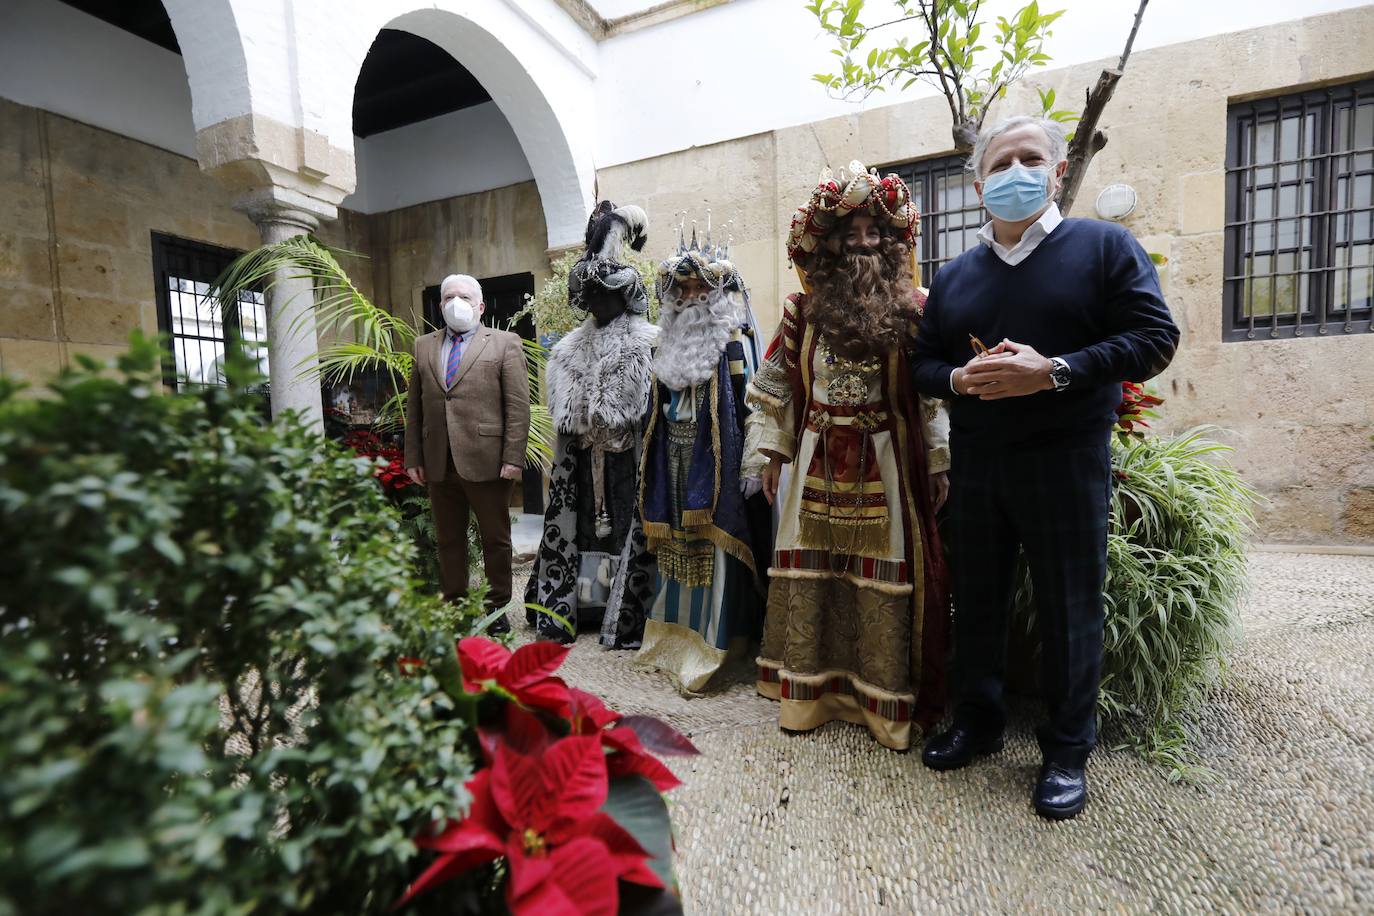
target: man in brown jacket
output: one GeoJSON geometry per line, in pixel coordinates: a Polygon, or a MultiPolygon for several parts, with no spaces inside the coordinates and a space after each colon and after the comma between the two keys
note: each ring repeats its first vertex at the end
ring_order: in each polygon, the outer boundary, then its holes
{"type": "MultiPolygon", "coordinates": [[[[517,335],[483,326],[479,321],[485,308],[479,283],[468,275],[451,275],[442,282],[440,295],[445,328],[417,338],[406,411],[405,467],[412,480],[428,487],[435,521],[443,597],[452,603],[462,600],[469,590],[468,535],[469,510],[477,517],[488,587],[487,609],[504,608],[512,596],[512,548],[509,509],[513,483],[522,477],[530,420],[528,376],[522,341],[517,335]]],[[[491,626],[491,632],[508,632],[510,622],[504,616],[491,626]]]]}

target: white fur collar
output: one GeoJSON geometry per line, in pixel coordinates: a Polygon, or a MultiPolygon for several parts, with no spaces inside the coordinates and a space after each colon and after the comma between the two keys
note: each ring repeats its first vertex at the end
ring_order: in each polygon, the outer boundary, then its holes
{"type": "Polygon", "coordinates": [[[547,388],[551,415],[558,432],[573,434],[588,432],[594,425],[615,429],[632,425],[642,418],[648,406],[651,382],[651,351],[658,329],[638,314],[626,313],[599,329],[591,318],[566,335],[553,347],[547,367],[547,388]]]}

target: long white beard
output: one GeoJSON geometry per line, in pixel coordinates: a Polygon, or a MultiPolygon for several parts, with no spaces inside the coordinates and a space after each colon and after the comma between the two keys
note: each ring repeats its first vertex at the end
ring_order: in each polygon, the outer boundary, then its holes
{"type": "Polygon", "coordinates": [[[708,304],[693,306],[677,311],[674,303],[665,301],[660,314],[660,335],[653,366],[656,377],[671,389],[680,390],[705,382],[715,374],[721,356],[738,324],[735,306],[727,297],[713,292],[708,304]]]}

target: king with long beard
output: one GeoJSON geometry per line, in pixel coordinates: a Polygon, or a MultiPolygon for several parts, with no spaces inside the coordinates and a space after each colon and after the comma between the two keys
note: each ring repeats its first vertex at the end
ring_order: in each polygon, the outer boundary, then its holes
{"type": "Polygon", "coordinates": [[[802,732],[836,719],[862,724],[885,746],[903,751],[940,717],[943,699],[948,599],[935,515],[946,491],[947,425],[938,402],[922,403],[911,389],[907,360],[924,301],[913,256],[919,218],[905,184],[895,174],[880,178],[855,161],[849,168],[852,178],[835,180],[827,173],[793,221],[787,248],[807,291],[784,302],[781,326],[749,391],[750,402],[763,413],[762,453],[770,460],[762,481],[779,514],[757,682],[760,694],[780,701],[781,727],[802,732]]]}
{"type": "Polygon", "coordinates": [[[694,230],[690,246],[680,239],[678,253],[661,263],[657,276],[661,331],[653,366],[656,382],[641,471],[641,511],[650,550],[656,554],[659,580],[637,664],[666,672],[685,695],[701,692],[732,655],[741,654],[758,637],[766,588],[764,576],[771,537],[771,513],[760,491],[764,458],[758,449],[759,419],[745,403],[745,387],[759,365],[747,290],[727,251],[709,242],[699,246],[694,230]]]}

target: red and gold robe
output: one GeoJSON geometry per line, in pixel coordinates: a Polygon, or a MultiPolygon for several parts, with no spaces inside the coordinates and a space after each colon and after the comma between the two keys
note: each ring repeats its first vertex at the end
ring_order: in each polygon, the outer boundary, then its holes
{"type": "Polygon", "coordinates": [[[804,318],[799,297],[785,303],[782,322],[762,368],[750,385],[750,399],[766,413],[760,450],[789,464],[777,500],[779,524],[771,568],[762,650],[758,662],[758,692],[781,702],[781,727],[807,731],[835,718],[866,725],[882,745],[904,750],[938,719],[942,710],[949,607],[943,558],[935,525],[929,476],[949,468],[936,401],[923,404],[911,386],[905,352],[855,362],[836,355],[804,318]]]}

